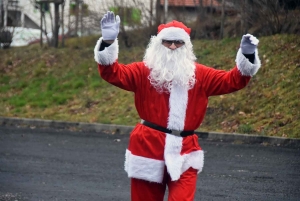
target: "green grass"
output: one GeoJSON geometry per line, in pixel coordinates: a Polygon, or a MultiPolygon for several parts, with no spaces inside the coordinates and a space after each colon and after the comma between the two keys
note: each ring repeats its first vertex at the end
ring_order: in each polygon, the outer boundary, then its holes
{"type": "MultiPolygon", "coordinates": [[[[41,48],[37,45],[0,50],[0,116],[11,117],[36,118],[58,120],[105,123],[110,124],[135,125],[139,120],[133,101],[133,94],[115,87],[107,83],[99,77],[96,64],[94,60],[93,49],[99,36],[93,36],[76,39],[69,39],[65,48],[41,48]]],[[[300,39],[295,35],[277,35],[259,38],[259,53],[262,63],[262,67],[245,89],[226,95],[211,97],[205,118],[199,130],[208,131],[231,132],[255,134],[267,136],[279,136],[295,138],[300,138],[300,39]]],[[[220,41],[214,40],[201,40],[193,41],[195,53],[200,63],[219,69],[230,70],[235,64],[235,57],[241,38],[232,38],[220,41]]],[[[142,60],[145,47],[139,47],[125,48],[120,40],[120,48],[119,61],[125,63],[142,60]]]]}

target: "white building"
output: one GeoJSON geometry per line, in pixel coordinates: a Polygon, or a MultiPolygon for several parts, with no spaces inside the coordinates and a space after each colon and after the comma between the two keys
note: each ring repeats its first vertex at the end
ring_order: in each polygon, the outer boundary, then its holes
{"type": "MultiPolygon", "coordinates": [[[[40,23],[41,14],[39,9],[39,5],[35,3],[46,2],[51,2],[47,6],[45,13],[46,30],[51,31],[51,27],[53,23],[51,21],[54,17],[54,7],[52,2],[63,2],[63,0],[0,0],[0,26],[2,23],[3,27],[9,26],[31,28],[35,29],[39,29],[41,22],[40,23]]],[[[65,0],[64,12],[65,26],[66,29],[70,28],[69,22],[72,28],[75,19],[75,15],[74,10],[76,2],[78,2],[80,8],[87,8],[82,16],[79,13],[79,18],[83,20],[83,25],[86,30],[88,25],[92,25],[101,18],[106,11],[123,7],[139,9],[142,15],[146,16],[150,9],[150,4],[151,0],[65,0]]],[[[45,4],[42,6],[45,7],[45,4]]],[[[61,6],[60,11],[61,13],[61,6]]]]}
{"type": "MultiPolygon", "coordinates": [[[[64,32],[73,35],[87,35],[100,32],[100,20],[105,13],[109,10],[113,10],[121,16],[121,21],[126,25],[134,28],[134,25],[141,26],[148,26],[155,21],[157,5],[156,7],[157,0],[0,0],[0,27],[19,27],[19,35],[27,36],[31,34],[21,34],[22,30],[30,31],[35,38],[39,38],[40,34],[41,17],[40,6],[41,5],[44,11],[45,17],[42,21],[42,28],[45,33],[51,34],[54,25],[54,2],[65,2],[63,12],[62,11],[62,6],[60,6],[60,35],[62,32],[62,23],[64,26],[64,32]],[[82,12],[76,12],[76,2],[82,12]],[[38,3],[45,3],[48,2],[48,4],[37,4],[38,3]]],[[[159,10],[162,14],[160,17],[162,21],[167,21],[171,19],[175,19],[180,16],[172,15],[171,10],[177,10],[180,15],[181,20],[187,21],[196,18],[197,6],[199,6],[199,0],[159,0],[159,10]],[[186,8],[183,12],[182,8],[186,8]],[[170,10],[168,14],[168,9],[170,10]]],[[[205,6],[214,9],[218,8],[220,5],[217,0],[203,0],[202,3],[205,2],[205,6]]]]}
{"type": "MultiPolygon", "coordinates": [[[[142,21],[150,16],[150,11],[154,12],[155,4],[156,0],[152,1],[152,0],[65,0],[64,9],[62,13],[62,5],[60,8],[60,20],[64,19],[64,32],[79,35],[84,35],[96,33],[99,33],[100,29],[99,24],[101,17],[109,10],[115,10],[117,13],[120,8],[128,8],[124,11],[127,18],[122,16],[122,20],[128,21],[128,16],[134,16],[137,20],[142,21]],[[78,17],[76,22],[76,14],[75,10],[77,2],[80,8],[84,12],[79,12],[78,17]],[[152,9],[150,5],[152,3],[152,9]]],[[[63,0],[0,0],[0,27],[8,29],[14,27],[20,36],[22,35],[27,37],[31,35],[30,40],[39,38],[40,34],[41,16],[40,7],[40,3],[51,2],[47,4],[42,4],[42,7],[45,12],[45,17],[42,21],[42,29],[46,32],[51,35],[52,29],[54,22],[54,6],[53,2],[63,2],[63,0]],[[21,32],[27,32],[24,34],[21,32]]],[[[60,34],[62,29],[60,28],[60,34]]]]}

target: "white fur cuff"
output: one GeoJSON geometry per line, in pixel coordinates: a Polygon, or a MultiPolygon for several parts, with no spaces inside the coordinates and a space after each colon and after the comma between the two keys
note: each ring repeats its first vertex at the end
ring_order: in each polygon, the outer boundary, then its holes
{"type": "Polygon", "coordinates": [[[255,57],[254,64],[253,64],[242,54],[241,49],[239,49],[236,58],[236,64],[238,69],[243,76],[251,76],[251,77],[255,75],[261,66],[261,62],[258,56],[258,52],[256,49],[255,53],[255,57]]]}
{"type": "Polygon", "coordinates": [[[118,45],[118,41],[116,38],[115,40],[110,46],[106,47],[103,51],[99,51],[100,46],[102,42],[103,38],[101,37],[97,42],[97,43],[94,49],[94,58],[97,63],[103,65],[110,65],[114,63],[118,58],[119,47],[118,45]]]}

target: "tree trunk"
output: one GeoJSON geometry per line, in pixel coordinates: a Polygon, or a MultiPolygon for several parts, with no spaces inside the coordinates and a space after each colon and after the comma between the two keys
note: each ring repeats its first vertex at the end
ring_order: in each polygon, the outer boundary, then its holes
{"type": "Polygon", "coordinates": [[[40,3],[40,15],[41,13],[40,18],[40,45],[42,48],[43,44],[43,36],[42,38],[43,32],[43,27],[42,29],[43,25],[43,15],[42,6],[40,3]]]}
{"type": "Polygon", "coordinates": [[[153,15],[153,0],[150,0],[150,12],[149,10],[150,17],[149,22],[149,26],[152,30],[153,15]]]}
{"type": "Polygon", "coordinates": [[[69,38],[71,34],[72,36],[71,27],[71,15],[69,10],[68,15],[68,34],[67,32],[68,36],[69,38]]]}
{"type": "Polygon", "coordinates": [[[0,0],[0,28],[2,28],[3,24],[2,26],[3,22],[2,16],[3,8],[3,4],[0,0]]]}
{"type": "Polygon", "coordinates": [[[241,7],[241,33],[244,34],[246,33],[248,28],[247,27],[247,0],[242,0],[241,7]]]}
{"type": "Polygon", "coordinates": [[[83,5],[81,2],[80,8],[80,12],[79,10],[80,14],[79,12],[80,16],[80,33],[81,31],[80,35],[83,36],[83,29],[84,31],[83,26],[83,5]]]}
{"type": "Polygon", "coordinates": [[[160,4],[160,0],[156,0],[156,26],[160,25],[161,23],[161,15],[160,4]]]}
{"type": "Polygon", "coordinates": [[[244,15],[245,13],[244,19],[245,17],[244,22],[244,33],[247,33],[249,28],[249,19],[248,15],[249,16],[250,9],[249,5],[250,6],[248,2],[248,0],[245,0],[245,8],[244,15]]]}
{"type": "Polygon", "coordinates": [[[47,31],[46,23],[45,12],[43,12],[44,28],[45,27],[43,30],[45,36],[47,41],[47,44],[50,46],[51,45],[50,42],[47,31]]]}
{"type": "Polygon", "coordinates": [[[201,0],[199,1],[200,7],[199,6],[200,10],[200,19],[203,20],[204,18],[205,13],[204,12],[203,4],[203,0],[201,0]]]}
{"type": "Polygon", "coordinates": [[[220,35],[220,39],[223,39],[224,35],[224,31],[225,17],[225,0],[222,0],[222,13],[221,20],[220,35]]]}
{"type": "Polygon", "coordinates": [[[64,31],[64,14],[65,0],[62,4],[62,9],[61,14],[62,18],[61,22],[62,21],[61,23],[62,27],[62,47],[64,47],[65,43],[65,41],[64,34],[65,36],[64,31]]]}
{"type": "Polygon", "coordinates": [[[164,23],[166,23],[168,19],[168,0],[164,0],[164,23]]]}
{"type": "Polygon", "coordinates": [[[59,14],[59,3],[54,3],[54,7],[55,19],[54,31],[53,36],[53,45],[56,49],[58,47],[59,33],[59,17],[60,19],[59,14]]]}
{"type": "Polygon", "coordinates": [[[76,0],[75,15],[76,15],[75,20],[75,31],[74,35],[77,36],[78,36],[78,31],[79,17],[79,0],[76,0]]]}

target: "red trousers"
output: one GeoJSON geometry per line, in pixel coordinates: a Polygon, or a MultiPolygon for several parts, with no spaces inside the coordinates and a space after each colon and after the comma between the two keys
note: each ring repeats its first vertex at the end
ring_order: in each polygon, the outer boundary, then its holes
{"type": "Polygon", "coordinates": [[[132,178],[131,181],[131,201],[163,201],[166,189],[166,186],[168,186],[169,195],[168,196],[168,201],[193,201],[196,189],[197,177],[197,170],[193,169],[194,168],[190,168],[182,174],[179,180],[175,181],[171,181],[170,177],[165,169],[163,183],[158,183],[132,178]]]}

